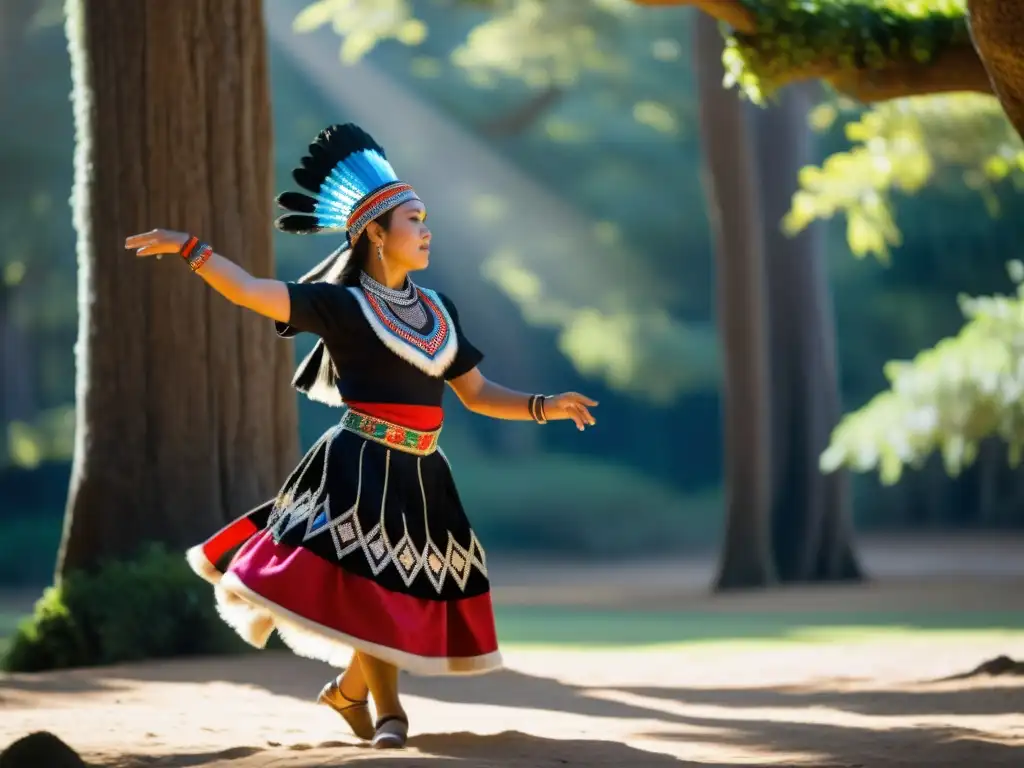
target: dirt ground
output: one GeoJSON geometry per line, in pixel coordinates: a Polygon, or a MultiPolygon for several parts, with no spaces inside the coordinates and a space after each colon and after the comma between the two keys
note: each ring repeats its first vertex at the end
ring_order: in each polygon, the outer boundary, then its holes
{"type": "MultiPolygon", "coordinates": [[[[273,652],[238,658],[173,661],[111,668],[0,678],[0,746],[36,729],[52,730],[95,765],[129,767],[305,768],[349,765],[386,766],[553,768],[568,765],[625,767],[774,765],[846,768],[1024,766],[1024,677],[985,677],[939,682],[1002,653],[1024,658],[1024,631],[988,630],[977,632],[869,632],[828,641],[706,642],[674,647],[596,649],[520,647],[505,648],[507,669],[492,675],[460,679],[403,678],[413,735],[409,749],[400,754],[373,752],[347,734],[338,716],[311,701],[330,672],[320,664],[273,652]]],[[[671,582],[623,576],[588,595],[604,595],[609,603],[644,601],[644,609],[750,611],[918,610],[923,606],[1008,612],[1024,610],[1024,558],[1013,557],[1006,568],[991,569],[992,558],[979,559],[992,572],[909,579],[892,573],[864,587],[774,591],[715,600],[671,582]]],[[[497,591],[499,600],[516,603],[531,589],[530,578],[497,591]]],[[[561,587],[567,600],[582,597],[584,590],[566,581],[561,587]]]]}

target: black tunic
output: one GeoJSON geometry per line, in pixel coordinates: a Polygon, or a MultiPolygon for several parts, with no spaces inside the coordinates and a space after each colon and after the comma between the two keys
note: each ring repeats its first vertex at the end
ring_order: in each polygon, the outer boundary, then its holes
{"type": "MultiPolygon", "coordinates": [[[[278,543],[303,548],[391,591],[431,600],[449,600],[480,595],[489,591],[485,555],[465,514],[448,463],[441,450],[422,457],[395,449],[334,426],[309,450],[283,486],[276,499],[261,508],[278,543]]],[[[382,325],[369,315],[362,290],[326,283],[288,283],[291,306],[289,325],[296,330],[314,333],[322,339],[337,372],[337,387],[346,402],[441,407],[445,382],[471,371],[484,357],[464,336],[455,305],[444,295],[425,293],[440,300],[446,313],[428,313],[428,322],[421,335],[428,337],[449,319],[457,350],[443,370],[435,368],[432,375],[393,351],[393,340],[382,341],[382,325]]]]}

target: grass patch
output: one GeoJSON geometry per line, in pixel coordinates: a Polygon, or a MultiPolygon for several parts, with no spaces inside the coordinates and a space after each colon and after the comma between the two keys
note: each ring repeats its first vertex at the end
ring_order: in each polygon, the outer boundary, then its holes
{"type": "Polygon", "coordinates": [[[868,613],[776,612],[721,613],[687,611],[671,612],[576,609],[559,606],[497,606],[496,611],[499,636],[502,643],[509,646],[548,648],[570,647],[575,649],[652,648],[729,643],[753,644],[850,642],[926,635],[933,637],[1010,635],[1024,640],[1024,614],[1011,611],[966,611],[942,613],[909,611],[868,613]]]}

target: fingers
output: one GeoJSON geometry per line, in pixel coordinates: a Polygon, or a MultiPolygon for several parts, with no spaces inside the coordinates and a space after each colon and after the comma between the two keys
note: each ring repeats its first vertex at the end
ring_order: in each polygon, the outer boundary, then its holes
{"type": "Polygon", "coordinates": [[[145,256],[173,254],[178,252],[179,249],[174,244],[160,241],[142,247],[137,249],[136,255],[141,257],[145,256]]]}
{"type": "Polygon", "coordinates": [[[125,241],[125,249],[131,250],[135,249],[139,249],[144,246],[154,243],[158,240],[159,230],[151,230],[151,231],[130,236],[125,241]]]}
{"type": "Polygon", "coordinates": [[[573,408],[567,409],[567,414],[574,423],[579,431],[585,431],[585,424],[582,416],[577,409],[573,408]]]}
{"type": "Polygon", "coordinates": [[[581,432],[588,426],[596,424],[596,421],[585,407],[575,404],[570,404],[566,406],[566,414],[576,425],[581,432]]]}
{"type": "Polygon", "coordinates": [[[569,392],[564,396],[574,403],[586,406],[594,407],[598,406],[598,402],[581,394],[574,392],[569,392]]]}
{"type": "Polygon", "coordinates": [[[596,424],[596,420],[587,408],[581,405],[577,407],[585,422],[589,425],[592,426],[596,424]]]}

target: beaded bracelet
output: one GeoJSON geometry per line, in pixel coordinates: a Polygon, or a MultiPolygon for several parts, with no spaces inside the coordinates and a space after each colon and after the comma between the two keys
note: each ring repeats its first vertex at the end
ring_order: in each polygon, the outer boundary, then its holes
{"type": "Polygon", "coordinates": [[[544,410],[544,404],[546,397],[542,395],[531,395],[528,402],[528,409],[531,417],[536,423],[541,424],[547,423],[547,419],[544,410]]]}
{"type": "Polygon", "coordinates": [[[202,267],[212,254],[213,250],[211,246],[205,243],[200,242],[198,238],[194,236],[190,236],[179,252],[182,257],[188,264],[192,271],[195,272],[202,267]]]}

